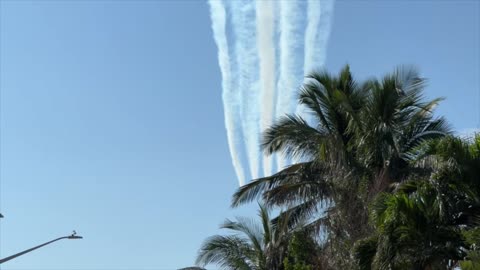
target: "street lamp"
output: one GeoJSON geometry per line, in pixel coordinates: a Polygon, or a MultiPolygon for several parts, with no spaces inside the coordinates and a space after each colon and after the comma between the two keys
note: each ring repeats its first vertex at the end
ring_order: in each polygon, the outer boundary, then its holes
{"type": "Polygon", "coordinates": [[[0,259],[0,264],[1,264],[8,261],[37,249],[52,243],[63,239],[80,239],[84,238],[81,236],[77,236],[75,230],[71,235],[58,238],[47,242],[34,247],[18,253],[2,259],[0,259]]]}

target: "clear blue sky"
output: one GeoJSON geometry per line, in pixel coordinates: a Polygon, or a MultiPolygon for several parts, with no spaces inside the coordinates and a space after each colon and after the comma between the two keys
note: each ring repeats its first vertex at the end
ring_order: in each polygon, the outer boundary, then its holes
{"type": "MultiPolygon", "coordinates": [[[[6,216],[1,221],[0,258],[75,230],[84,236],[84,240],[59,242],[4,264],[3,269],[174,269],[192,264],[197,250],[204,238],[216,233],[218,224],[231,215],[253,213],[253,207],[233,211],[229,209],[230,197],[237,185],[227,146],[221,99],[221,79],[217,61],[217,51],[213,41],[207,4],[201,1],[1,1],[0,82],[1,91],[0,212],[6,216]]],[[[327,56],[327,67],[335,72],[347,61],[359,77],[384,74],[398,64],[416,64],[430,81],[427,93],[429,97],[443,96],[447,98],[439,108],[439,113],[447,116],[457,130],[477,127],[479,122],[480,57],[479,48],[480,2],[476,1],[403,1],[343,1],[336,2],[333,26],[327,56]]]]}

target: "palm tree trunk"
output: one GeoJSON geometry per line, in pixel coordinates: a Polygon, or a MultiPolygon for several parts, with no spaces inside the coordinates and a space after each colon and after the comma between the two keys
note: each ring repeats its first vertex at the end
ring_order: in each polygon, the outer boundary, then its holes
{"type": "Polygon", "coordinates": [[[382,167],[376,174],[373,185],[370,190],[370,198],[374,198],[378,193],[383,192],[389,188],[390,182],[389,171],[388,167],[382,167]]]}

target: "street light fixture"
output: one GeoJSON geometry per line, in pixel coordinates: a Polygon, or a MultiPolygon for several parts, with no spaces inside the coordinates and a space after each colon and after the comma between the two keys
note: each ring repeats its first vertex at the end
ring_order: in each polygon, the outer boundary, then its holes
{"type": "Polygon", "coordinates": [[[0,259],[0,264],[1,264],[8,261],[37,249],[52,243],[63,239],[83,239],[83,237],[81,236],[77,236],[75,230],[74,233],[68,236],[64,236],[47,242],[34,247],[18,253],[2,259],[0,259]]]}

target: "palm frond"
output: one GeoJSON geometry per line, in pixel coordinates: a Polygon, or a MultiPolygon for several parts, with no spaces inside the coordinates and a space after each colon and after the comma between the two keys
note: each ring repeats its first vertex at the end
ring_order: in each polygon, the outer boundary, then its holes
{"type": "Polygon", "coordinates": [[[259,205],[259,209],[258,214],[260,218],[263,228],[263,234],[264,242],[267,243],[271,242],[273,240],[272,237],[272,229],[270,217],[268,209],[264,205],[260,204],[259,205]]]}
{"type": "Polygon", "coordinates": [[[358,263],[360,270],[371,270],[374,259],[377,252],[378,239],[377,236],[372,236],[365,239],[356,242],[354,246],[354,250],[353,254],[358,263]]]}
{"type": "Polygon", "coordinates": [[[271,176],[257,179],[239,188],[234,194],[232,198],[232,207],[236,207],[243,204],[250,202],[261,197],[264,192],[276,187],[284,183],[294,182],[298,182],[298,179],[302,177],[306,173],[304,173],[309,167],[312,162],[304,162],[291,165],[277,173],[271,176]]]}
{"type": "Polygon", "coordinates": [[[242,217],[236,217],[236,221],[234,221],[227,219],[224,222],[220,227],[220,228],[232,230],[240,235],[244,235],[248,237],[249,240],[252,244],[254,248],[257,252],[262,252],[263,242],[263,235],[261,227],[253,219],[242,217]]]}
{"type": "Polygon", "coordinates": [[[195,264],[204,266],[208,264],[216,264],[223,269],[254,270],[249,263],[254,252],[250,248],[247,241],[237,236],[223,236],[217,235],[206,239],[199,251],[195,264]]]}
{"type": "Polygon", "coordinates": [[[299,116],[288,115],[278,119],[280,120],[264,132],[261,146],[267,155],[269,155],[280,151],[287,156],[292,157],[307,158],[311,158],[315,155],[318,148],[318,144],[325,138],[325,134],[318,130],[309,126],[305,120],[299,116]]]}
{"type": "Polygon", "coordinates": [[[313,221],[309,220],[316,214],[318,214],[321,209],[323,203],[323,207],[325,204],[320,201],[316,199],[311,199],[297,205],[293,206],[282,212],[270,222],[275,226],[285,221],[288,228],[293,229],[297,227],[301,224],[302,225],[306,225],[313,221]]]}

